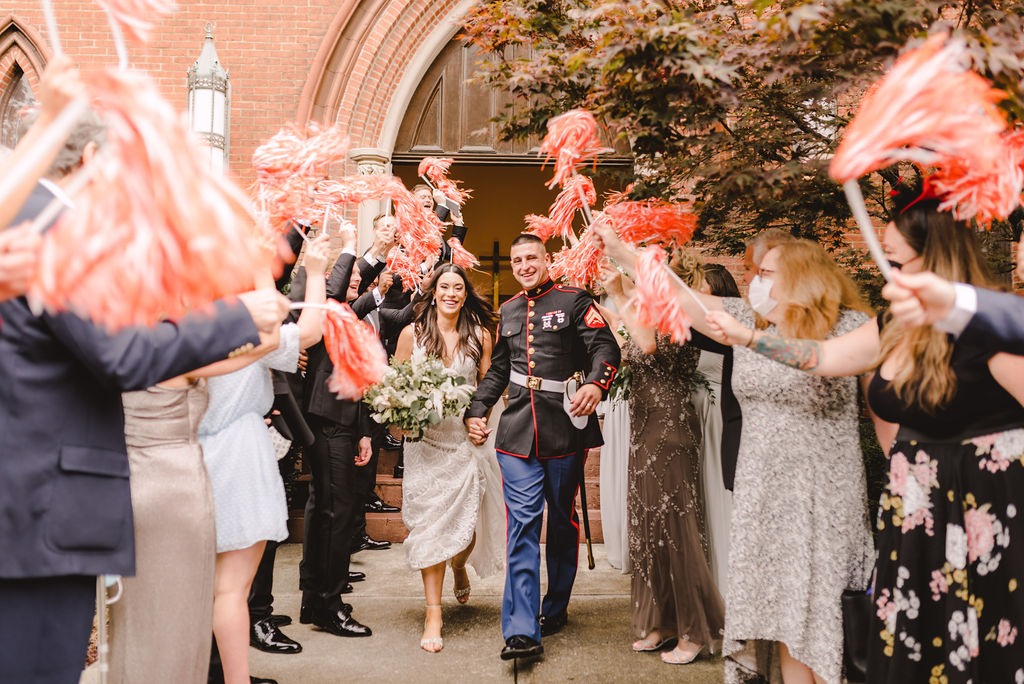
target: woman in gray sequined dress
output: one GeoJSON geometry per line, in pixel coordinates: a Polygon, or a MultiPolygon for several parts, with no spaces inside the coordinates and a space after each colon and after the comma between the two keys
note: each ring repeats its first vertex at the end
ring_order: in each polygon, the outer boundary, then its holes
{"type": "MultiPolygon", "coordinates": [[[[631,591],[633,632],[640,638],[633,645],[634,651],[655,651],[675,639],[677,647],[661,656],[670,664],[686,664],[719,639],[724,625],[723,604],[708,563],[700,478],[701,426],[691,399],[700,351],[692,346],[674,344],[666,337],[637,324],[623,287],[631,285],[613,268],[605,269],[605,286],[619,308],[631,337],[622,350],[634,378],[629,400],[630,434],[627,506],[628,549],[632,572],[631,591]]],[[[681,254],[676,257],[675,271],[694,288],[703,284],[700,260],[690,254],[681,254]]]]}

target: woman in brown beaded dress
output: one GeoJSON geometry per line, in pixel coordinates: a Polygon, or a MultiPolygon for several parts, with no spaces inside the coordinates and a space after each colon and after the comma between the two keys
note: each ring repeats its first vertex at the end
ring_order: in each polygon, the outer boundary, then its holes
{"type": "MultiPolygon", "coordinates": [[[[710,649],[720,637],[724,624],[724,603],[713,579],[707,557],[700,469],[701,425],[689,396],[698,381],[696,370],[700,351],[689,345],[677,345],[650,328],[637,325],[629,299],[632,284],[614,268],[604,270],[604,286],[617,305],[631,338],[622,350],[630,366],[633,380],[629,403],[631,429],[627,495],[628,549],[633,572],[631,585],[632,627],[639,639],[633,645],[633,651],[657,651],[672,641],[678,642],[672,651],[661,653],[662,660],[671,664],[691,663],[704,648],[710,649]]],[[[704,284],[700,259],[690,253],[678,253],[673,268],[695,290],[704,284]]]]}

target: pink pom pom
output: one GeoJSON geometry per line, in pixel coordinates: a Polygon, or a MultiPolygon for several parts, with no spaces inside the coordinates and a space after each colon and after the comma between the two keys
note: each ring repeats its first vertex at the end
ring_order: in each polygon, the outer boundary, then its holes
{"type": "Polygon", "coordinates": [[[97,4],[109,13],[114,20],[118,23],[124,32],[140,43],[148,42],[150,32],[160,16],[172,12],[176,6],[172,0],[96,0],[97,4]]]}
{"type": "Polygon", "coordinates": [[[586,288],[599,281],[601,270],[601,261],[604,255],[594,244],[592,230],[588,228],[581,234],[578,243],[567,249],[563,249],[554,255],[549,272],[552,279],[558,280],[563,278],[573,285],[579,287],[586,288]]]}
{"type": "Polygon", "coordinates": [[[1000,144],[999,135],[1006,127],[1005,118],[995,106],[1006,95],[977,74],[963,69],[961,64],[965,56],[965,44],[959,39],[947,42],[946,34],[934,34],[921,47],[903,54],[884,77],[872,87],[864,97],[856,116],[847,127],[829,170],[830,176],[841,182],[852,180],[903,159],[927,166],[953,156],[974,169],[989,168],[998,162],[1000,144]]]}
{"type": "Polygon", "coordinates": [[[536,236],[545,242],[555,235],[562,233],[561,227],[549,217],[534,214],[530,214],[525,217],[525,221],[527,225],[527,232],[536,236]]]}
{"type": "Polygon", "coordinates": [[[670,336],[672,341],[677,344],[683,344],[691,338],[691,321],[679,303],[674,289],[671,285],[665,251],[653,245],[642,250],[637,259],[634,301],[637,320],[641,325],[655,328],[660,332],[670,336]]]}
{"type": "Polygon", "coordinates": [[[437,189],[441,191],[445,196],[461,205],[471,196],[471,191],[460,187],[460,181],[454,181],[448,178],[449,169],[453,162],[452,158],[425,157],[418,166],[418,175],[427,177],[437,189]]]}
{"type": "Polygon", "coordinates": [[[597,136],[598,130],[596,121],[592,113],[583,109],[575,109],[564,113],[549,120],[547,124],[548,131],[540,147],[539,153],[545,156],[545,160],[555,158],[555,175],[547,186],[564,185],[574,175],[576,165],[607,150],[601,146],[597,136]]]}
{"type": "Polygon", "coordinates": [[[623,201],[605,207],[603,214],[611,220],[616,231],[623,241],[635,245],[643,243],[654,243],[680,246],[688,242],[696,229],[697,217],[688,211],[688,207],[652,200],[644,201],[623,201]]]}
{"type": "Polygon", "coordinates": [[[404,288],[408,290],[412,290],[419,284],[421,276],[418,263],[414,263],[401,247],[396,246],[391,249],[387,257],[387,268],[402,281],[404,288]]]}
{"type": "Polygon", "coordinates": [[[472,253],[465,249],[461,242],[457,238],[453,237],[446,241],[452,252],[452,262],[466,270],[472,269],[479,265],[479,260],[472,253]]]}
{"type": "Polygon", "coordinates": [[[573,223],[576,212],[584,207],[580,190],[589,207],[596,203],[596,192],[592,181],[586,176],[575,174],[567,180],[563,188],[554,201],[549,210],[550,219],[558,226],[558,235],[567,240],[573,233],[573,223]]]}
{"type": "Polygon", "coordinates": [[[1006,219],[1021,202],[1021,193],[1024,186],[1024,130],[1018,130],[1002,136],[1003,146],[997,162],[992,167],[973,168],[959,159],[948,159],[937,164],[935,172],[926,178],[929,186],[944,199],[939,208],[943,210],[951,209],[956,219],[966,221],[975,218],[979,225],[989,229],[992,219],[1006,219]]]}
{"type": "Polygon", "coordinates": [[[76,198],[76,206],[45,236],[37,275],[29,296],[51,310],[72,310],[114,330],[131,325],[149,325],[166,317],[177,317],[220,298],[251,289],[255,272],[276,267],[275,247],[257,230],[255,214],[246,195],[222,174],[209,168],[208,153],[186,128],[181,116],[160,94],[155,82],[142,72],[113,70],[90,73],[87,86],[95,98],[94,108],[107,121],[107,143],[93,161],[94,178],[76,198]]]}
{"type": "Polygon", "coordinates": [[[322,322],[324,343],[329,357],[333,365],[333,370],[328,380],[328,389],[342,398],[355,401],[360,399],[367,388],[380,381],[388,366],[386,353],[371,325],[359,319],[349,305],[328,299],[322,322]]]}

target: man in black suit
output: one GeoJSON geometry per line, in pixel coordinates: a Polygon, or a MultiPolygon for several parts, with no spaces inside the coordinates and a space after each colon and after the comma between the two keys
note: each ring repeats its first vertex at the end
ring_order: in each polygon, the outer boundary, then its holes
{"type": "MultiPolygon", "coordinates": [[[[134,540],[121,393],[146,387],[252,348],[260,342],[259,330],[273,331],[287,315],[287,300],[273,290],[239,295],[240,304],[218,303],[212,311],[158,324],[150,329],[130,329],[111,335],[87,320],[68,313],[34,315],[23,296],[0,304],[0,435],[0,549],[0,600],[4,618],[0,623],[0,682],[77,682],[85,658],[94,607],[96,574],[134,575],[134,540]]],[[[73,132],[50,173],[33,192],[11,225],[32,219],[55,198],[64,196],[58,183],[92,157],[103,126],[92,113],[73,132]]]]}

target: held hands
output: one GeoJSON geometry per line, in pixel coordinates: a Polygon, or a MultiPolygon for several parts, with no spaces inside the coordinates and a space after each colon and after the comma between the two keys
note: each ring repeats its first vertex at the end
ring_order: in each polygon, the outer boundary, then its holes
{"type": "Polygon", "coordinates": [[[930,272],[907,274],[894,270],[891,281],[882,290],[882,295],[891,302],[890,311],[895,321],[905,328],[913,328],[943,320],[951,311],[955,303],[956,293],[952,283],[930,272]]]}
{"type": "Polygon", "coordinates": [[[0,231],[0,302],[24,293],[36,270],[41,238],[27,223],[18,227],[0,231]]]}
{"type": "Polygon", "coordinates": [[[752,341],[753,331],[741,324],[729,314],[723,311],[711,311],[706,314],[706,321],[708,325],[710,336],[717,341],[726,345],[746,345],[752,341]]]}
{"type": "Polygon", "coordinates": [[[329,236],[322,232],[318,237],[310,242],[306,248],[304,259],[304,263],[307,274],[323,274],[327,269],[329,258],[329,236]]]}
{"type": "Polygon", "coordinates": [[[468,431],[470,442],[476,446],[482,446],[487,440],[490,430],[485,419],[481,417],[466,417],[464,421],[468,431]]]}
{"type": "Polygon", "coordinates": [[[592,383],[587,383],[580,387],[574,395],[570,403],[571,415],[577,417],[588,416],[593,413],[602,397],[602,391],[598,386],[592,383]]]}
{"type": "Polygon", "coordinates": [[[358,452],[354,462],[356,466],[364,466],[368,464],[372,456],[371,437],[365,436],[358,441],[358,452]]]}
{"type": "Polygon", "coordinates": [[[244,293],[238,295],[238,299],[246,308],[260,332],[273,333],[278,330],[283,320],[287,317],[290,303],[288,299],[271,287],[244,293]]]}

